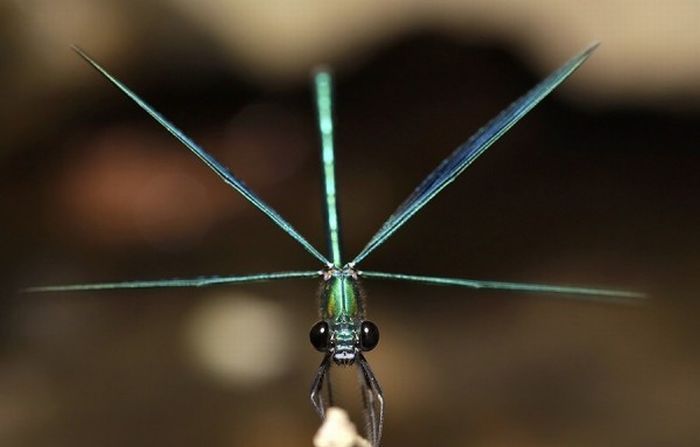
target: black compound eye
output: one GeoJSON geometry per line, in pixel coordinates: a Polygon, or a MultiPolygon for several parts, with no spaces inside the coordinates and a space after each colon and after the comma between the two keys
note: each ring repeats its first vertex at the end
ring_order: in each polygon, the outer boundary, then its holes
{"type": "Polygon", "coordinates": [[[369,351],[375,348],[379,341],[379,329],[373,322],[369,321],[362,321],[360,329],[360,349],[363,351],[369,351]]]}
{"type": "Polygon", "coordinates": [[[327,322],[323,321],[318,321],[311,329],[309,335],[310,341],[316,350],[323,352],[327,351],[329,346],[330,336],[329,326],[327,322]]]}

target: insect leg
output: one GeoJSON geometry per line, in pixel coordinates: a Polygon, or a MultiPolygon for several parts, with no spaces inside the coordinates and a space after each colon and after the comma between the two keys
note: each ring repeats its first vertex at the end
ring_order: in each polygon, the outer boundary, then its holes
{"type": "Polygon", "coordinates": [[[370,437],[373,446],[378,447],[380,443],[383,429],[384,413],[384,404],[383,391],[364,356],[360,354],[358,359],[363,380],[362,384],[365,407],[367,414],[367,418],[370,425],[370,437]]]}
{"type": "Polygon", "coordinates": [[[327,398],[327,406],[329,407],[333,406],[334,398],[333,400],[332,381],[331,369],[329,367],[326,374],[325,384],[326,382],[327,398]]]}
{"type": "Polygon", "coordinates": [[[325,416],[326,405],[323,400],[322,391],[324,380],[328,372],[331,358],[330,354],[326,354],[323,359],[318,369],[314,380],[311,387],[310,395],[310,399],[314,408],[319,416],[323,419],[325,416]]]}
{"type": "Polygon", "coordinates": [[[358,371],[360,376],[360,383],[363,403],[365,422],[367,436],[371,441],[373,445],[376,445],[377,435],[376,431],[377,425],[377,417],[375,404],[371,389],[368,385],[364,372],[361,367],[358,371]]]}

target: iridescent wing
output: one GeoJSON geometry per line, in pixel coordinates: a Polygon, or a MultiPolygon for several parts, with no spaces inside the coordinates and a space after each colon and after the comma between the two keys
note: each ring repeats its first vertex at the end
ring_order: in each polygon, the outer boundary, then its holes
{"type": "Polygon", "coordinates": [[[187,279],[177,279],[134,281],[103,283],[81,284],[50,286],[41,286],[25,288],[21,291],[27,293],[48,292],[86,291],[105,290],[134,289],[161,288],[174,288],[199,287],[228,284],[234,284],[258,282],[287,279],[306,278],[316,278],[322,274],[318,271],[287,271],[283,272],[262,273],[249,275],[235,276],[223,276],[203,277],[187,279]]]}
{"type": "Polygon", "coordinates": [[[331,261],[338,268],[341,264],[340,229],[337,207],[336,180],[333,132],[333,117],[332,76],[326,69],[320,69],[314,75],[314,86],[318,116],[318,125],[321,141],[321,146],[323,181],[323,188],[325,200],[327,238],[331,261]]]}
{"type": "Polygon", "coordinates": [[[397,273],[389,273],[369,271],[361,271],[360,275],[364,278],[373,278],[417,282],[434,285],[455,286],[476,289],[484,289],[552,294],[590,301],[621,302],[632,303],[647,298],[645,294],[631,291],[616,290],[593,288],[525,283],[489,281],[465,279],[438,277],[412,275],[397,273]]]}
{"type": "Polygon", "coordinates": [[[357,264],[383,243],[399,228],[458,176],[478,157],[544,98],[575,71],[590,55],[596,49],[597,43],[574,57],[527,93],[504,110],[443,160],[436,169],[427,176],[412,193],[387,220],[357,256],[352,260],[351,264],[357,264]]]}
{"type": "Polygon", "coordinates": [[[163,127],[198,157],[226,183],[241,194],[247,200],[259,209],[284,231],[298,242],[311,254],[324,264],[329,264],[328,260],[294,229],[292,225],[283,218],[273,209],[263,201],[225,167],[200,147],[191,139],[127,87],[108,72],[79,48],[73,46],[74,50],[108,80],[152,117],[163,127]]]}

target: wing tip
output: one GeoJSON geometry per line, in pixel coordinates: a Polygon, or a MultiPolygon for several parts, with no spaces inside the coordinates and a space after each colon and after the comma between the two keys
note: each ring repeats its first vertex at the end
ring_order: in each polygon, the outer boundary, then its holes
{"type": "Polygon", "coordinates": [[[84,50],[76,44],[71,44],[70,47],[71,51],[72,50],[80,56],[86,59],[90,59],[90,58],[84,50]]]}
{"type": "Polygon", "coordinates": [[[70,47],[76,54],[99,71],[104,73],[105,75],[107,74],[101,66],[81,48],[75,44],[71,44],[70,47]]]}
{"type": "Polygon", "coordinates": [[[601,44],[601,41],[595,40],[594,41],[590,43],[586,50],[584,52],[587,54],[589,54],[596,50],[601,44]]]}
{"type": "Polygon", "coordinates": [[[588,45],[581,53],[573,58],[582,62],[586,60],[600,47],[601,43],[600,41],[594,41],[588,45]]]}
{"type": "Polygon", "coordinates": [[[329,76],[329,78],[332,74],[332,70],[330,65],[325,63],[322,63],[317,65],[312,68],[311,73],[312,77],[315,79],[320,76],[329,76]]]}

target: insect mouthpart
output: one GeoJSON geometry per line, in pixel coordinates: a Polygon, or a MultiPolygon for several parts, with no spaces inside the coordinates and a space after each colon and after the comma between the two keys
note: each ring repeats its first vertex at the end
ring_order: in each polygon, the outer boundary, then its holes
{"type": "Polygon", "coordinates": [[[341,348],[336,348],[332,355],[332,358],[335,364],[341,366],[348,366],[352,365],[355,361],[356,357],[356,349],[352,347],[339,347],[341,348]]]}

